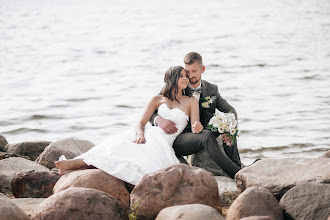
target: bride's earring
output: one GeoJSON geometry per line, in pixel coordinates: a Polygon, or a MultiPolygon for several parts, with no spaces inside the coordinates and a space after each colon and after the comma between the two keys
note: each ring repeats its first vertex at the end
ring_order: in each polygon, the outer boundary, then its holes
{"type": "Polygon", "coordinates": [[[183,95],[185,95],[185,90],[181,91],[183,92],[183,95]]]}

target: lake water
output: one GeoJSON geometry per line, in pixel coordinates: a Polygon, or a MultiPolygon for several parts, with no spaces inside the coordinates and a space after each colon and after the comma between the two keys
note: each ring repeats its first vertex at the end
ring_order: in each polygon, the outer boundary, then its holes
{"type": "Polygon", "coordinates": [[[106,136],[120,132],[136,124],[150,98],[158,93],[163,84],[163,74],[170,66],[183,65],[183,57],[187,52],[198,51],[203,57],[206,70],[202,77],[218,85],[221,94],[238,112],[241,135],[238,141],[242,162],[249,163],[256,158],[317,157],[330,149],[330,0],[278,0],[274,1],[250,0],[165,1],[155,0],[132,1],[95,0],[0,0],[0,132],[10,143],[37,140],[51,141],[72,136],[89,140],[97,144],[106,136]]]}

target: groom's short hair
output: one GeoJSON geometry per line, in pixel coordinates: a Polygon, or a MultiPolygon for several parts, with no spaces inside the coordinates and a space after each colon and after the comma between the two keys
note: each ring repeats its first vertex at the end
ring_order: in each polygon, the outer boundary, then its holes
{"type": "Polygon", "coordinates": [[[203,64],[201,55],[196,52],[191,52],[187,54],[184,58],[184,62],[186,65],[190,65],[196,62],[200,63],[202,66],[203,64]]]}

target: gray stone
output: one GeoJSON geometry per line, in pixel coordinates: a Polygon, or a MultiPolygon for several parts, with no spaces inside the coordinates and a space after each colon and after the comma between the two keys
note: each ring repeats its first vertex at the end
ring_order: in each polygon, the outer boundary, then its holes
{"type": "Polygon", "coordinates": [[[242,191],[252,186],[261,186],[266,188],[274,194],[278,200],[290,189],[296,185],[309,182],[318,183],[330,183],[330,174],[329,170],[330,162],[330,158],[306,158],[302,159],[296,158],[287,158],[285,159],[263,159],[252,165],[244,168],[237,173],[235,177],[238,189],[242,191]]]}
{"type": "Polygon", "coordinates": [[[216,181],[217,181],[220,199],[220,204],[222,207],[227,206],[228,206],[233,203],[234,200],[238,197],[239,193],[239,191],[234,180],[228,177],[222,176],[215,176],[216,181]]]}
{"type": "Polygon", "coordinates": [[[17,205],[19,207],[29,216],[31,215],[38,205],[46,199],[47,198],[15,198],[10,200],[17,205]]]}
{"type": "Polygon", "coordinates": [[[322,158],[330,158],[330,150],[328,151],[324,154],[320,157],[322,158]]]}
{"type": "Polygon", "coordinates": [[[254,216],[268,216],[272,219],[277,220],[283,220],[283,211],[279,205],[277,200],[271,192],[265,188],[257,186],[254,186],[247,189],[241,194],[239,196],[233,203],[230,207],[227,214],[226,219],[229,220],[238,220],[245,217],[254,216]]]}
{"type": "Polygon", "coordinates": [[[32,170],[49,171],[49,169],[37,163],[23,158],[12,157],[6,159],[0,160],[0,192],[1,192],[9,196],[13,196],[12,193],[12,189],[11,184],[14,176],[16,172],[26,170],[32,170]]]}
{"type": "Polygon", "coordinates": [[[119,201],[110,195],[102,191],[94,189],[87,188],[73,187],[69,188],[61,191],[49,197],[42,202],[31,215],[31,220],[43,220],[48,219],[57,220],[68,219],[72,220],[91,219],[112,219],[121,220],[119,219],[128,220],[127,210],[119,203],[119,201]]]}
{"type": "Polygon", "coordinates": [[[203,149],[198,152],[198,153],[191,155],[191,161],[193,166],[199,167],[204,169],[210,172],[215,176],[224,176],[229,177],[229,175],[220,168],[209,155],[206,149],[203,149]]]}
{"type": "Polygon", "coordinates": [[[0,151],[4,151],[5,144],[6,146],[8,143],[5,137],[1,135],[0,136],[0,151]]]}
{"type": "Polygon", "coordinates": [[[14,154],[6,152],[0,152],[0,160],[12,157],[19,157],[29,160],[31,160],[31,158],[27,156],[17,155],[19,154],[14,154]]]}
{"type": "Polygon", "coordinates": [[[52,143],[45,148],[45,149],[40,155],[37,159],[36,162],[51,169],[55,167],[54,162],[58,160],[61,155],[64,155],[67,159],[71,159],[80,155],[86,152],[94,146],[94,144],[86,140],[82,140],[75,138],[65,138],[52,143]]]}
{"type": "Polygon", "coordinates": [[[16,198],[24,198],[28,197],[39,198],[45,198],[51,196],[53,193],[53,187],[60,177],[59,172],[47,171],[26,170],[24,171],[18,171],[14,176],[12,182],[12,192],[16,198]]]}
{"type": "Polygon", "coordinates": [[[29,220],[29,216],[18,206],[8,198],[2,194],[0,192],[0,220],[29,220]]]}
{"type": "Polygon", "coordinates": [[[11,144],[7,144],[4,149],[9,153],[21,155],[30,157],[33,161],[37,159],[39,156],[44,150],[51,142],[45,141],[37,141],[33,142],[26,142],[11,144]]]}
{"type": "Polygon", "coordinates": [[[164,209],[162,209],[156,218],[156,220],[203,220],[201,219],[210,220],[225,220],[225,218],[214,208],[206,205],[200,204],[189,204],[187,205],[181,205],[168,207],[164,209]]]}
{"type": "Polygon", "coordinates": [[[280,205],[284,210],[285,216],[289,219],[327,219],[330,215],[330,184],[325,184],[305,183],[292,188],[288,192],[284,194],[280,201],[280,205]]]}

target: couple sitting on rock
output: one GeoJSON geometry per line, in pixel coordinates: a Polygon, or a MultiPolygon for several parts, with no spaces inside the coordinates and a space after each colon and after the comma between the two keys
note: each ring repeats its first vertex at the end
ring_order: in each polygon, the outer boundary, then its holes
{"type": "Polygon", "coordinates": [[[106,172],[128,183],[135,185],[141,180],[144,175],[164,168],[179,163],[178,157],[185,156],[196,153],[203,149],[207,149],[209,155],[232,179],[241,168],[241,164],[237,148],[236,140],[234,144],[226,133],[222,135],[222,140],[230,146],[224,145],[225,152],[215,138],[221,134],[210,131],[206,128],[216,109],[226,113],[231,112],[237,117],[235,109],[224,99],[220,95],[217,86],[201,79],[201,75],[205,70],[205,66],[203,66],[202,58],[198,53],[192,52],[186,55],[184,59],[185,67],[177,66],[169,68],[165,73],[164,79],[165,85],[160,94],[152,98],[136,128],[137,129],[131,129],[118,135],[113,135],[108,138],[87,152],[73,159],[68,160],[56,161],[55,164],[60,170],[61,174],[75,170],[93,166],[106,172]],[[202,101],[205,97],[209,97],[213,100],[209,106],[202,106],[202,101]],[[154,126],[146,126],[149,120],[154,126]]]}

